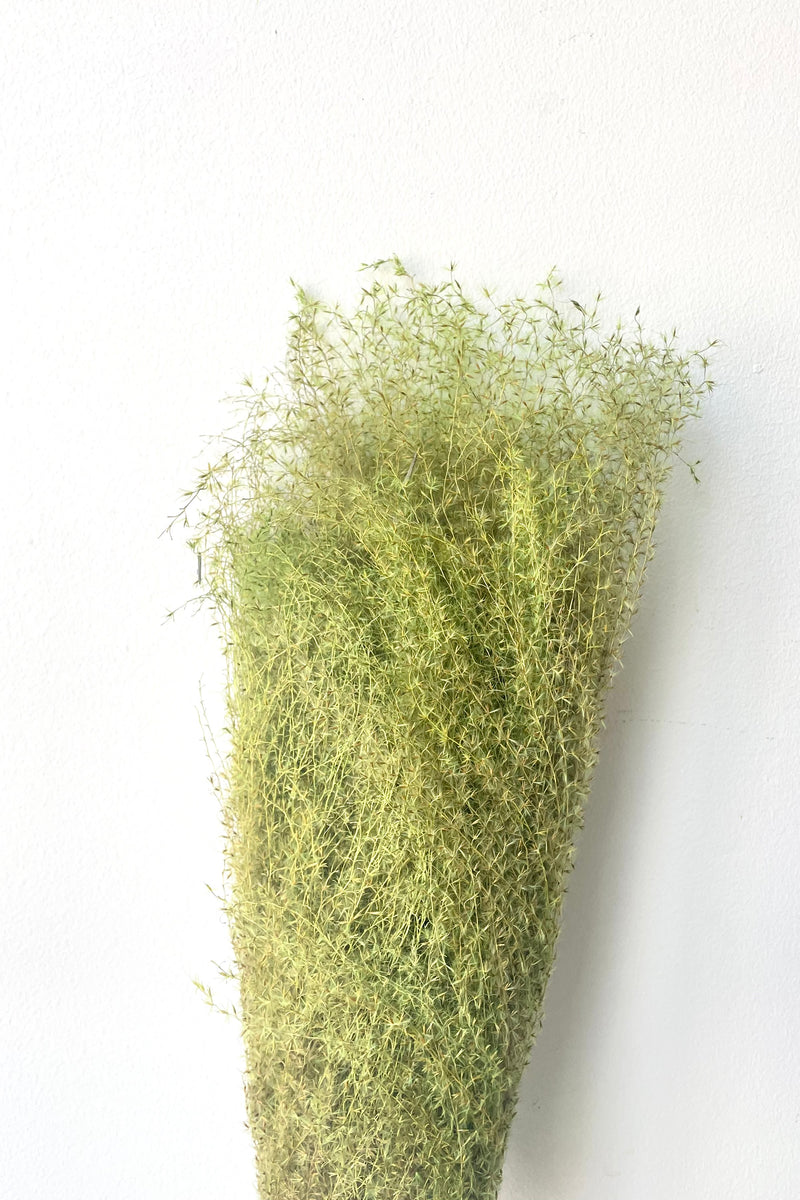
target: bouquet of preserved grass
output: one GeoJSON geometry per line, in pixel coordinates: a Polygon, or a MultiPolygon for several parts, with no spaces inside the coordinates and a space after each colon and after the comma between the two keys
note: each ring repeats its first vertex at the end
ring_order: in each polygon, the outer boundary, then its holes
{"type": "Polygon", "coordinates": [[[595,759],[602,702],[638,597],[664,481],[683,426],[710,385],[702,355],[679,356],[671,338],[653,346],[636,331],[600,335],[596,313],[562,297],[553,278],[528,302],[471,301],[453,277],[433,287],[412,279],[397,259],[376,268],[353,316],[315,301],[298,289],[282,386],[252,395],[225,453],[196,489],[205,504],[191,542],[203,555],[210,598],[222,622],[229,665],[230,756],[224,775],[229,915],[240,989],[248,1107],[263,1200],[482,1200],[495,1196],[520,1078],[541,1018],[543,994],[553,961],[565,881],[595,759]]]}

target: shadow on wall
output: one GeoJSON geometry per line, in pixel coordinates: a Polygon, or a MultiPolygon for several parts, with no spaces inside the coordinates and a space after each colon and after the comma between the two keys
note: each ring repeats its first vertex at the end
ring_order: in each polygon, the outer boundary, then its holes
{"type": "MultiPolygon", "coordinates": [[[[591,1161],[593,1110],[598,1092],[593,1077],[594,1058],[606,1014],[606,984],[615,967],[610,957],[623,919],[627,848],[635,841],[637,821],[635,779],[642,780],[643,755],[638,752],[634,730],[621,735],[615,728],[615,704],[608,704],[608,727],[604,736],[584,832],[579,836],[576,868],[569,883],[555,969],[545,998],[544,1021],[523,1079],[516,1118],[511,1130],[500,1200],[560,1200],[577,1196],[585,1181],[584,1166],[591,1161]]],[[[624,705],[617,688],[617,705],[624,705]]]]}
{"type": "MultiPolygon", "coordinates": [[[[578,835],[576,867],[569,881],[555,967],[545,999],[543,1024],[523,1078],[517,1113],[510,1136],[499,1200],[571,1200],[592,1192],[592,1179],[585,1176],[594,1159],[596,1110],[601,1094],[597,1087],[595,1065],[602,1051],[609,1010],[609,985],[617,987],[615,955],[629,929],[633,882],[641,876],[637,864],[644,825],[649,823],[646,809],[649,773],[658,767],[653,755],[654,725],[627,717],[638,695],[650,698],[649,711],[657,702],[649,692],[658,685],[660,671],[693,618],[695,590],[702,577],[703,533],[709,502],[708,493],[698,504],[698,488],[680,468],[673,474],[658,531],[656,556],[649,567],[642,610],[633,620],[633,637],[623,648],[624,667],[617,675],[608,698],[605,728],[583,832],[578,835]]],[[[680,1035],[667,1015],[680,997],[665,995],[655,1019],[654,1037],[662,1033],[671,1042],[680,1035]]],[[[680,906],[669,952],[678,955],[689,914],[680,906]]],[[[707,425],[690,439],[706,453],[711,433],[707,425]]],[[[681,970],[676,971],[675,989],[681,991],[681,970]]],[[[613,1096],[602,1109],[614,1108],[613,1096]]]]}

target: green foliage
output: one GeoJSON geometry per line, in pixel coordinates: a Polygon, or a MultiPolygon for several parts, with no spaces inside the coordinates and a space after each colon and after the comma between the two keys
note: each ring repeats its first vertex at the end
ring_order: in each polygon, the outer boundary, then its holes
{"type": "Polygon", "coordinates": [[[232,748],[224,782],[230,919],[240,987],[249,1115],[264,1200],[482,1200],[495,1195],[519,1082],[541,1016],[543,995],[554,955],[565,880],[594,762],[603,697],[636,603],[665,478],[684,423],[710,385],[701,355],[679,356],[670,338],[650,345],[639,327],[601,337],[595,310],[562,299],[551,278],[530,302],[471,302],[454,278],[430,287],[409,277],[397,259],[377,265],[352,317],[297,292],[284,382],[270,393],[252,392],[222,459],[202,477],[197,493],[206,507],[193,532],[227,647],[232,748]]]}

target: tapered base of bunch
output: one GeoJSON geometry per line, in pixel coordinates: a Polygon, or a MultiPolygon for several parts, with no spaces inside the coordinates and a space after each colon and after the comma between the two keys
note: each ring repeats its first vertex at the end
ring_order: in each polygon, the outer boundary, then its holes
{"type": "Polygon", "coordinates": [[[555,938],[563,854],[550,858],[534,815],[537,808],[507,803],[497,795],[490,829],[474,816],[464,795],[441,805],[436,823],[397,797],[395,812],[356,813],[344,802],[317,823],[296,817],[296,846],[284,872],[296,878],[293,896],[260,911],[261,932],[253,931],[248,950],[254,969],[241,972],[246,1036],[249,1052],[249,1107],[264,1200],[488,1200],[496,1195],[520,1078],[538,1021],[555,938]],[[343,830],[335,855],[320,826],[343,830]]]}

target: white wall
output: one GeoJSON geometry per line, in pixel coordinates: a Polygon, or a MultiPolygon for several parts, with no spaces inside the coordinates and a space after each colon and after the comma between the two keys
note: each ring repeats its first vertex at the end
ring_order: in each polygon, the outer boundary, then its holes
{"type": "Polygon", "coordinates": [[[682,467],[673,477],[647,591],[612,699],[592,804],[570,888],[560,955],[511,1142],[501,1200],[787,1200],[800,1194],[798,867],[798,472],[800,328],[798,24],[793,0],[517,0],[378,3],[253,0],[118,0],[114,3],[2,3],[3,312],[0,624],[3,636],[0,975],[0,1195],[15,1200],[234,1200],[254,1195],[236,1027],[206,1008],[190,982],[227,956],[226,931],[206,883],[219,887],[221,832],[195,709],[203,676],[212,724],[219,725],[220,656],[206,617],[162,623],[165,612],[191,595],[195,563],[180,542],[156,537],[194,474],[202,435],[217,432],[227,415],[218,400],[281,358],[291,276],[330,299],[353,296],[360,262],[396,252],[428,278],[456,259],[462,282],[525,292],[558,263],[571,295],[586,299],[603,289],[609,323],[637,308],[653,334],[677,323],[685,347],[718,336],[717,390],[685,451],[702,462],[699,489],[682,467]]]}

